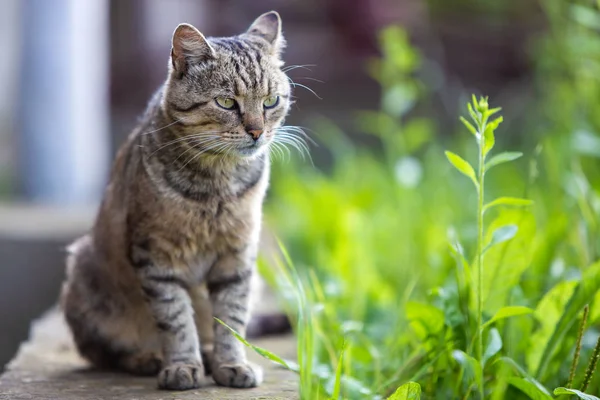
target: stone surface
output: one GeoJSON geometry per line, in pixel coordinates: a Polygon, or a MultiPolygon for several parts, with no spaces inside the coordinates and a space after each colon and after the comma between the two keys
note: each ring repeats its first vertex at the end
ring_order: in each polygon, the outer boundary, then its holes
{"type": "MultiPolygon", "coordinates": [[[[233,389],[218,387],[208,378],[205,386],[199,389],[183,392],[157,391],[155,378],[136,377],[125,374],[92,370],[77,354],[62,314],[56,310],[52,310],[32,325],[30,340],[22,344],[16,357],[7,367],[7,371],[0,378],[0,400],[87,400],[136,400],[146,399],[150,400],[227,399],[253,399],[257,400],[286,399],[298,399],[296,375],[259,356],[249,349],[248,354],[251,361],[261,365],[265,371],[265,380],[260,387],[252,389],[233,389]]],[[[289,335],[261,339],[253,342],[258,346],[263,347],[286,359],[295,359],[294,338],[289,335]]]]}

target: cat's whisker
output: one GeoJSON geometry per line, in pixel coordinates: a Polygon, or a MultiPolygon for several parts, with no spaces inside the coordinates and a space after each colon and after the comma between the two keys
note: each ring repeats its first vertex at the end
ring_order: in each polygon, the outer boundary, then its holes
{"type": "Polygon", "coordinates": [[[307,67],[314,67],[317,65],[315,64],[306,64],[304,65],[292,65],[282,68],[282,71],[287,73],[287,72],[300,68],[305,69],[312,72],[313,71],[309,68],[307,67]]]}
{"type": "Polygon", "coordinates": [[[292,145],[291,146],[298,150],[302,157],[304,158],[306,151],[307,153],[306,147],[302,142],[295,140],[291,137],[281,136],[280,135],[276,142],[292,145]]]}
{"type": "Polygon", "coordinates": [[[217,137],[212,139],[206,140],[200,140],[198,139],[191,142],[192,146],[187,149],[180,154],[173,162],[173,164],[177,162],[183,155],[192,150],[199,148],[200,146],[208,144],[211,145],[217,142],[221,138],[217,137]]]}
{"type": "Polygon", "coordinates": [[[274,141],[278,142],[284,145],[289,145],[295,148],[300,154],[303,160],[308,157],[312,164],[314,164],[307,145],[303,140],[303,139],[293,135],[282,132],[275,136],[274,141]]]}
{"type": "Polygon", "coordinates": [[[150,131],[142,133],[140,134],[142,135],[146,135],[158,132],[175,124],[181,121],[182,120],[178,119],[160,128],[150,131]]]}
{"type": "Polygon", "coordinates": [[[324,83],[324,81],[322,81],[322,80],[310,77],[305,77],[306,76],[302,77],[296,77],[296,79],[304,79],[314,81],[320,83],[324,83]]]}
{"type": "Polygon", "coordinates": [[[304,128],[296,126],[284,126],[277,129],[278,132],[284,132],[286,133],[299,135],[300,138],[307,140],[310,144],[318,147],[318,144],[307,134],[305,130],[309,130],[306,128],[304,128]]]}
{"type": "Polygon", "coordinates": [[[309,148],[305,141],[301,138],[293,135],[285,134],[280,134],[281,139],[285,139],[285,140],[293,142],[302,149],[302,151],[306,153],[307,156],[310,156],[310,153],[309,148]]]}
{"type": "Polygon", "coordinates": [[[271,142],[269,145],[269,156],[273,156],[274,159],[280,158],[283,162],[283,153],[281,149],[276,142],[271,142]]]}
{"type": "Polygon", "coordinates": [[[277,132],[281,132],[296,135],[304,140],[308,140],[309,143],[313,145],[318,147],[318,144],[306,133],[305,129],[308,130],[307,128],[303,128],[298,126],[283,126],[278,128],[277,127],[277,132]]]}
{"type": "Polygon", "coordinates": [[[215,131],[213,132],[204,132],[196,134],[183,136],[170,141],[162,145],[150,154],[149,157],[152,157],[156,153],[161,150],[174,144],[184,141],[201,138],[211,139],[214,138],[219,138],[219,136],[212,133],[223,133],[221,132],[215,131]]]}
{"type": "Polygon", "coordinates": [[[308,146],[305,140],[301,137],[294,133],[282,131],[281,131],[279,132],[278,132],[277,136],[281,138],[288,138],[291,140],[298,141],[296,142],[302,143],[308,150],[308,146]]]}
{"type": "Polygon", "coordinates": [[[282,159],[285,163],[285,161],[289,161],[291,158],[291,154],[289,149],[282,144],[275,142],[274,144],[278,150],[279,150],[282,155],[282,159]]]}
{"type": "Polygon", "coordinates": [[[179,170],[180,171],[182,170],[194,160],[198,158],[200,156],[208,151],[213,151],[220,152],[220,149],[228,143],[218,142],[200,151],[191,157],[179,170]]]}
{"type": "Polygon", "coordinates": [[[286,146],[282,144],[277,142],[273,142],[274,147],[279,151],[282,156],[282,160],[285,162],[290,160],[291,159],[291,155],[290,151],[286,146]]]}
{"type": "Polygon", "coordinates": [[[316,97],[321,100],[323,99],[314,91],[314,90],[307,86],[296,82],[294,81],[289,76],[287,77],[293,87],[294,86],[295,88],[296,86],[301,87],[310,92],[316,97]]]}

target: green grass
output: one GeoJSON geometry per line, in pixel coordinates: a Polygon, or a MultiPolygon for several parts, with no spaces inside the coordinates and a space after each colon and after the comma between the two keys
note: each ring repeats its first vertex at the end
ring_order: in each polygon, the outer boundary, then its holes
{"type": "Polygon", "coordinates": [[[368,71],[382,86],[381,110],[361,112],[359,123],[366,133],[378,136],[382,147],[372,150],[354,144],[329,121],[318,121],[313,128],[332,154],[333,166],[327,173],[301,162],[276,163],[265,217],[282,242],[282,259],[260,262],[263,274],[280,295],[285,309],[292,318],[298,341],[298,363],[291,368],[299,372],[301,396],[305,399],[364,399],[368,398],[417,399],[549,399],[566,395],[600,394],[600,380],[591,378],[600,349],[596,346],[600,324],[600,239],[598,235],[600,208],[600,113],[600,74],[589,73],[600,64],[600,35],[590,23],[600,15],[588,2],[544,1],[551,30],[532,47],[539,99],[525,107],[527,134],[509,144],[509,132],[502,130],[497,110],[489,108],[486,99],[475,100],[462,112],[472,121],[441,129],[426,113],[427,87],[414,77],[421,59],[400,28],[387,28],[381,35],[383,56],[369,64],[368,71]],[[589,305],[589,316],[585,329],[580,329],[583,310],[589,305]],[[419,118],[410,112],[420,103],[419,118]],[[572,363],[577,352],[580,363],[572,363]]]}

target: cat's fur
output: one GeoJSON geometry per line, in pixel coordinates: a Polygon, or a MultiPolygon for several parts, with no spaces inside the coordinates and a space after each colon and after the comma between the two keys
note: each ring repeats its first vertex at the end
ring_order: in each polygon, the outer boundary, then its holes
{"type": "Polygon", "coordinates": [[[91,232],[71,245],[61,303],[79,351],[96,366],[121,369],[138,374],[158,374],[159,388],[181,390],[198,387],[202,376],[210,369],[217,384],[234,387],[253,387],[261,382],[261,370],[247,362],[243,345],[223,326],[214,322],[213,315],[244,335],[249,316],[250,281],[254,274],[261,220],[262,204],[269,180],[268,148],[288,111],[290,103],[290,83],[282,70],[281,51],[284,45],[279,14],[270,12],[259,17],[244,34],[225,38],[206,38],[192,26],[183,23],[175,30],[167,80],[153,97],[141,122],[118,153],[96,222],[91,232]],[[216,97],[236,99],[238,106],[235,110],[222,109],[215,101],[216,97]],[[273,108],[263,107],[264,99],[278,95],[279,103],[273,108]]]}

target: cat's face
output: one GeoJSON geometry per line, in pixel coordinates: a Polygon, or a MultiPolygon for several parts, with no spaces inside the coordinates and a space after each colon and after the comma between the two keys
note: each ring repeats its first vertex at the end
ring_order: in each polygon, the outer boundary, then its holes
{"type": "Polygon", "coordinates": [[[164,103],[165,110],[178,124],[186,136],[194,136],[185,141],[197,151],[209,154],[218,154],[237,157],[252,157],[264,152],[273,140],[289,109],[291,92],[289,80],[281,68],[283,64],[279,57],[285,43],[281,33],[281,22],[278,13],[270,12],[259,17],[243,35],[225,38],[206,38],[191,25],[180,25],[174,33],[170,72],[164,103]]]}

